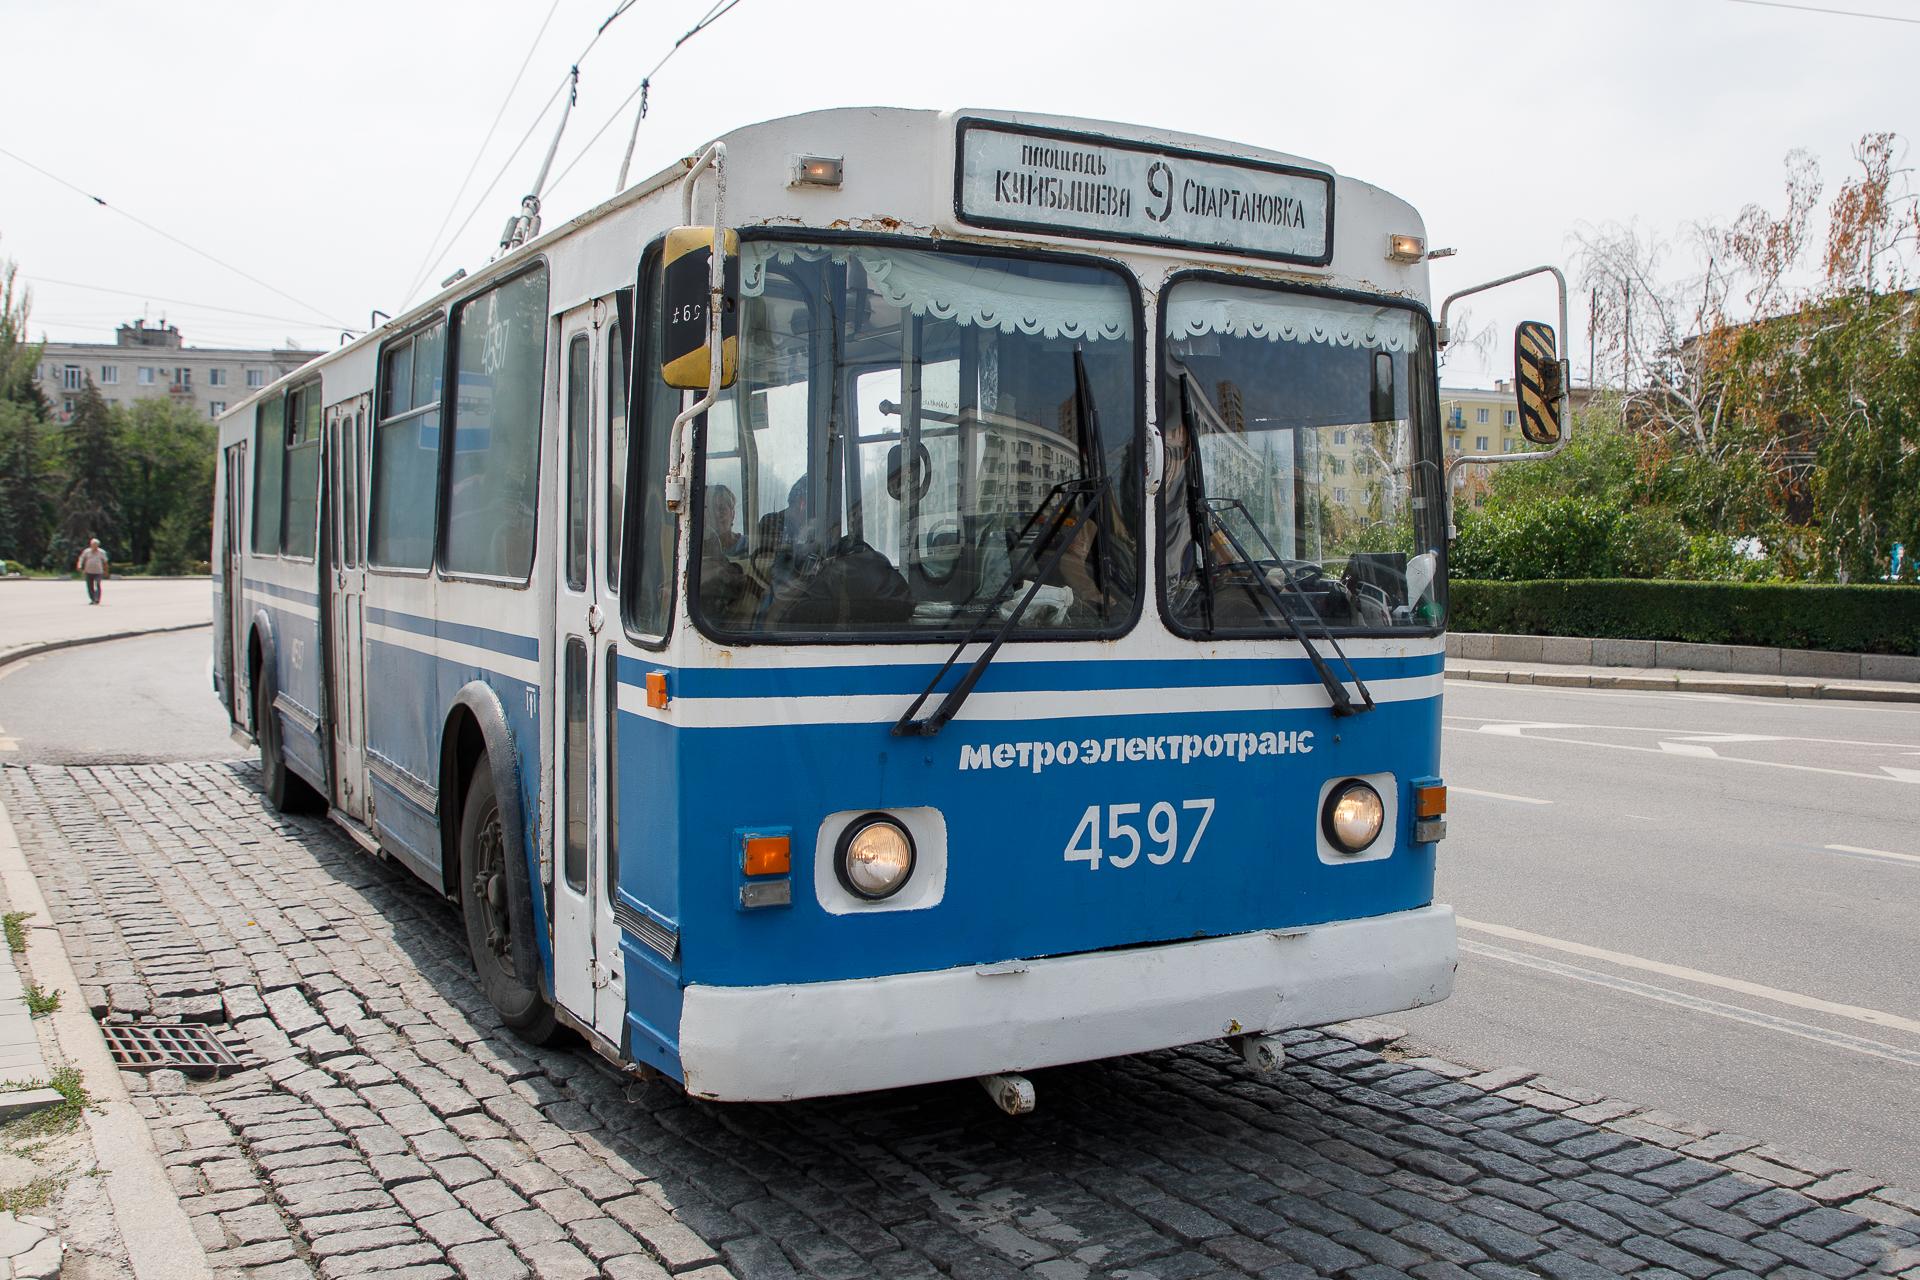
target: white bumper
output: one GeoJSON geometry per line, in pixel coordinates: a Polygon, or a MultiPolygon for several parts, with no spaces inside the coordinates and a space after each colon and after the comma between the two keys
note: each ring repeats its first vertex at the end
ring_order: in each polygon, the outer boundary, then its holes
{"type": "Polygon", "coordinates": [[[1002,964],[831,982],[753,987],[689,986],[684,993],[679,1045],[686,1086],[696,1096],[735,1101],[767,1101],[844,1094],[1073,1063],[1217,1039],[1229,1034],[1265,1032],[1393,1012],[1438,1002],[1451,992],[1457,956],[1453,910],[1435,905],[1413,911],[1309,927],[1002,964]]]}

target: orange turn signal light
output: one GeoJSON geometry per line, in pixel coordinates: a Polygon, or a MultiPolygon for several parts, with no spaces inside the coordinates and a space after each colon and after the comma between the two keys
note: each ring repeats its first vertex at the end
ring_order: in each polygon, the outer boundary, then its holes
{"type": "Polygon", "coordinates": [[[744,873],[750,876],[785,874],[790,871],[790,847],[789,836],[749,836],[744,839],[744,873]]]}
{"type": "Polygon", "coordinates": [[[1447,790],[1444,784],[1432,784],[1413,787],[1413,794],[1416,816],[1421,819],[1442,817],[1447,811],[1447,790]]]}
{"type": "Polygon", "coordinates": [[[657,671],[646,672],[645,681],[647,707],[654,709],[664,709],[668,703],[666,673],[657,671]]]}

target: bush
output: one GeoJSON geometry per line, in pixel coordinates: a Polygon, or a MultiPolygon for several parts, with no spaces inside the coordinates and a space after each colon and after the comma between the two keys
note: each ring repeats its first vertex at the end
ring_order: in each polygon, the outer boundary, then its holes
{"type": "Polygon", "coordinates": [[[1893,585],[1832,585],[1780,583],[1640,581],[1636,580],[1478,581],[1456,579],[1450,583],[1450,626],[1458,631],[1675,641],[1920,656],[1920,589],[1893,585]]]}
{"type": "Polygon", "coordinates": [[[1592,497],[1534,498],[1476,512],[1463,510],[1457,513],[1458,534],[1449,551],[1450,572],[1457,577],[1488,580],[1588,579],[1657,576],[1685,547],[1685,533],[1677,521],[1658,509],[1619,507],[1592,497]]]}

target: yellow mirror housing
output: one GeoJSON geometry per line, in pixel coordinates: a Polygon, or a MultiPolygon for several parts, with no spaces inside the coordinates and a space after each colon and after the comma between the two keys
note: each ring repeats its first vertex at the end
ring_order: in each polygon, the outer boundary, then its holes
{"type": "Polygon", "coordinates": [[[720,388],[732,386],[738,371],[738,320],[735,301],[738,291],[738,235],[730,229],[723,232],[722,286],[717,331],[712,317],[712,250],[716,231],[710,226],[681,226],[667,232],[663,254],[662,312],[663,336],[661,376],[668,386],[685,390],[707,390],[712,368],[712,343],[717,337],[721,345],[720,388]]]}

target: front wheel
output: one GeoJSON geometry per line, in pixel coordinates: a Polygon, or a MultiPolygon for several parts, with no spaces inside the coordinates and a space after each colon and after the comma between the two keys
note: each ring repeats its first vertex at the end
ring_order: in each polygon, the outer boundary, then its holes
{"type": "Polygon", "coordinates": [[[507,874],[507,859],[516,852],[503,827],[491,766],[484,756],[477,764],[468,788],[459,829],[459,864],[461,905],[470,952],[483,990],[509,1029],[529,1044],[545,1044],[557,1025],[553,1010],[537,991],[522,985],[515,971],[514,947],[535,945],[532,939],[515,938],[512,927],[511,883],[507,874]]]}

